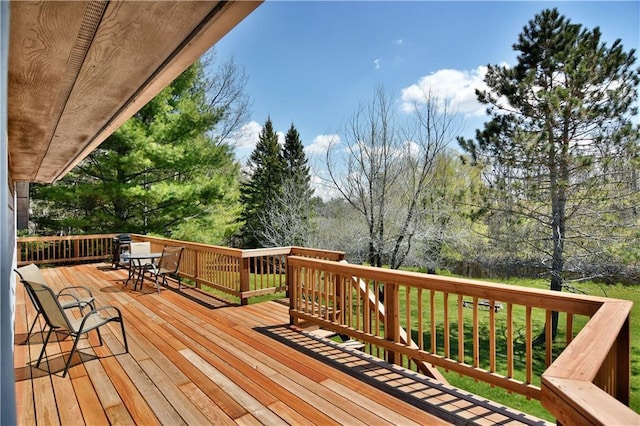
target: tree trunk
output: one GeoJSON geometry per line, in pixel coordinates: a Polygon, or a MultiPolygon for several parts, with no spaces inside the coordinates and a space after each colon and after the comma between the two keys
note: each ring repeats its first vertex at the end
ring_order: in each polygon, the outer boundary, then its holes
{"type": "MultiPolygon", "coordinates": [[[[549,145],[553,147],[550,154],[550,181],[552,212],[552,233],[553,251],[551,273],[550,289],[554,291],[561,291],[563,284],[564,260],[564,244],[566,223],[567,186],[569,179],[569,164],[568,157],[569,141],[565,131],[565,138],[561,141],[560,152],[558,158],[551,135],[549,145]]],[[[551,335],[553,341],[557,335],[558,329],[558,312],[554,311],[552,313],[551,335]]],[[[541,344],[545,342],[546,336],[546,326],[544,331],[534,340],[534,344],[541,344]]]]}

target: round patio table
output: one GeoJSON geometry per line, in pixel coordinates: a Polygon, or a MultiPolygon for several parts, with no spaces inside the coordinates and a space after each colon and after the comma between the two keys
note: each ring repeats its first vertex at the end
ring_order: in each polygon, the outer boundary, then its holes
{"type": "Polygon", "coordinates": [[[132,290],[136,289],[139,281],[141,290],[144,277],[145,267],[150,263],[147,261],[153,262],[153,260],[161,258],[163,254],[162,252],[151,252],[149,253],[139,253],[133,254],[129,253],[125,253],[121,255],[122,260],[129,262],[129,274],[127,279],[125,282],[125,287],[129,281],[133,279],[134,285],[132,290]]]}

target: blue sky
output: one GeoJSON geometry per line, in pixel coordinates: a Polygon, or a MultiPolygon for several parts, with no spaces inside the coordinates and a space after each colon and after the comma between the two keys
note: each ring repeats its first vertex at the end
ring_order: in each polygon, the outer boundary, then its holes
{"type": "Polygon", "coordinates": [[[570,20],[590,29],[599,26],[608,45],[619,37],[626,51],[640,48],[640,1],[562,1],[554,2],[532,1],[447,1],[289,1],[267,0],[222,39],[215,47],[219,59],[233,58],[245,71],[249,79],[246,89],[253,102],[251,121],[246,127],[244,137],[238,141],[237,155],[242,161],[250,154],[262,126],[269,115],[277,131],[286,132],[292,123],[296,126],[309,155],[319,152],[326,138],[338,134],[361,102],[371,99],[375,88],[381,85],[394,99],[400,109],[415,88],[424,85],[435,87],[441,95],[457,100],[458,108],[465,118],[465,136],[471,136],[484,121],[483,110],[475,101],[473,90],[482,79],[482,67],[488,64],[516,64],[516,53],[512,48],[524,26],[542,9],[555,7],[570,20]]]}

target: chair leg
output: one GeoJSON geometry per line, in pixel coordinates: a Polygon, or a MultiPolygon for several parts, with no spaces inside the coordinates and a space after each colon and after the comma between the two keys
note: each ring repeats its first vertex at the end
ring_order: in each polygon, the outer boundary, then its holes
{"type": "Polygon", "coordinates": [[[28,341],[30,337],[40,315],[40,312],[38,312],[27,334],[25,341],[26,342],[28,341]]]}
{"type": "Polygon", "coordinates": [[[98,335],[99,339],[100,346],[104,345],[103,344],[99,327],[95,329],[97,330],[96,331],[98,335]]]}
{"type": "Polygon", "coordinates": [[[79,333],[76,337],[75,335],[74,343],[65,366],[62,377],[66,377],[66,375],[70,366],[72,359],[73,356],[76,351],[77,345],[80,338],[80,334],[79,333]]]}
{"type": "Polygon", "coordinates": [[[166,274],[163,274],[162,277],[162,285],[163,285],[168,288],[169,288],[169,286],[166,276],[166,274]]]}
{"type": "Polygon", "coordinates": [[[124,283],[124,287],[126,287],[127,286],[129,281],[132,280],[133,276],[133,270],[131,262],[129,262],[128,266],[127,264],[128,270],[128,276],[125,282],[124,283]]]}
{"type": "Polygon", "coordinates": [[[43,342],[43,346],[40,354],[38,358],[38,360],[36,364],[36,367],[39,367],[40,364],[44,354],[45,353],[47,344],[49,339],[51,335],[54,330],[53,328],[49,328],[47,335],[43,342]]]}
{"type": "Polygon", "coordinates": [[[121,327],[124,345],[125,349],[125,353],[129,353],[127,339],[125,331],[124,321],[120,318],[121,327]]]}

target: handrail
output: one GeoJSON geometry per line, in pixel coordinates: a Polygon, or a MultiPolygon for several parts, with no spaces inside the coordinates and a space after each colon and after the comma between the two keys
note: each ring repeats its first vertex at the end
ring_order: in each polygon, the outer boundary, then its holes
{"type": "Polygon", "coordinates": [[[322,259],[344,259],[344,252],[295,247],[281,247],[250,249],[236,249],[199,243],[195,243],[137,234],[132,234],[132,238],[137,241],[149,241],[153,251],[160,251],[164,245],[185,247],[178,273],[182,276],[195,282],[198,287],[204,285],[238,298],[241,304],[247,304],[250,298],[265,295],[286,291],[286,283],[287,257],[293,252],[305,256],[322,259]]]}
{"type": "Polygon", "coordinates": [[[630,360],[629,355],[629,317],[633,302],[613,299],[602,304],[601,308],[594,314],[588,324],[547,370],[542,375],[542,404],[564,424],[603,424],[640,424],[640,417],[626,405],[629,401],[630,360]],[[606,374],[603,368],[610,371],[617,371],[616,375],[606,374]]]}
{"type": "MultiPolygon", "coordinates": [[[[185,248],[181,260],[178,273],[182,277],[194,281],[197,287],[207,286],[239,299],[241,304],[245,304],[253,297],[277,293],[286,291],[286,257],[292,253],[313,258],[333,260],[344,259],[344,252],[297,247],[281,247],[246,250],[137,234],[131,234],[133,241],[150,241],[152,251],[162,251],[164,246],[181,246],[185,248]]],[[[18,266],[30,263],[45,264],[103,260],[111,259],[113,255],[113,239],[117,234],[113,234],[37,237],[20,237],[17,242],[18,266]]]]}
{"type": "Polygon", "coordinates": [[[102,234],[98,235],[49,236],[45,237],[20,237],[17,241],[17,263],[19,267],[30,263],[39,264],[47,264],[67,262],[92,261],[107,259],[111,253],[112,239],[116,234],[102,234]]]}
{"type": "Polygon", "coordinates": [[[628,408],[630,367],[629,316],[632,303],[621,300],[564,293],[462,279],[346,264],[289,256],[290,319],[294,324],[304,321],[348,335],[365,343],[368,352],[382,351],[388,361],[401,364],[412,357],[464,375],[539,400],[563,424],[616,424],[640,423],[640,416],[628,408]],[[559,356],[553,359],[550,324],[553,310],[566,315],[567,344],[559,356]],[[533,342],[543,330],[546,335],[545,355],[547,368],[541,377],[534,377],[532,366],[534,349],[533,342]],[[524,348],[522,372],[516,368],[516,334],[519,330],[525,340],[519,344],[524,348]],[[386,317],[384,324],[376,324],[377,318],[367,306],[372,303],[385,305],[386,317]],[[353,289],[354,277],[365,284],[375,296],[372,302],[353,289]],[[417,340],[417,349],[399,338],[402,327],[417,340]],[[488,336],[487,355],[481,354],[478,341],[488,336]],[[507,371],[499,371],[496,362],[498,355],[506,359],[507,371]],[[480,332],[480,315],[486,315],[487,330],[480,332]],[[537,317],[544,318],[544,329],[535,324],[537,317]],[[600,406],[616,408],[604,413],[600,406]],[[516,317],[524,318],[523,324],[516,324],[516,317]],[[504,336],[498,334],[498,327],[504,327],[504,336]],[[580,328],[578,319],[587,322],[580,328]],[[498,350],[498,341],[505,346],[498,350]]]}

